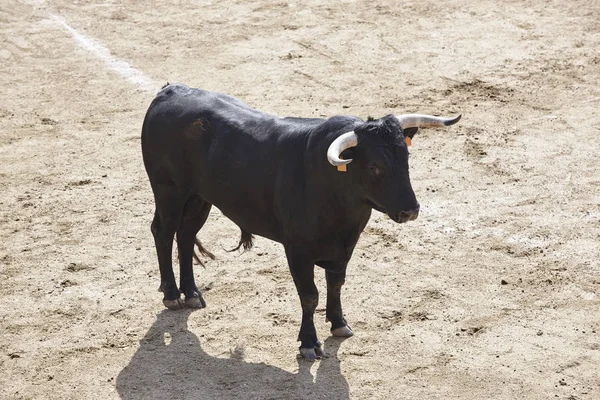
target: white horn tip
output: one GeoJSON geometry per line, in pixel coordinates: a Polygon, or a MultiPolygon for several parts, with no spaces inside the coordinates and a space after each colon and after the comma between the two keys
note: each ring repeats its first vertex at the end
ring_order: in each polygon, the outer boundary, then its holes
{"type": "Polygon", "coordinates": [[[449,126],[454,124],[460,121],[462,114],[460,114],[460,115],[453,119],[450,119],[444,122],[445,127],[446,126],[449,126]]]}
{"type": "Polygon", "coordinates": [[[352,159],[340,159],[336,160],[333,161],[335,161],[335,165],[333,162],[332,165],[337,166],[342,165],[346,165],[352,162],[354,160],[352,159]]]}

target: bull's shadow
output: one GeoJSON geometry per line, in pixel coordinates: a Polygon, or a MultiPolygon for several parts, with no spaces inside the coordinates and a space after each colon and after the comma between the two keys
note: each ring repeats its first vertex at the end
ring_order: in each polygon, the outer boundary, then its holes
{"type": "MultiPolygon", "coordinates": [[[[192,311],[188,310],[174,311],[165,310],[158,314],[156,320],[140,343],[139,348],[130,362],[120,373],[117,379],[117,389],[122,399],[128,400],[137,399],[277,399],[349,399],[348,385],[340,370],[340,363],[336,354],[343,339],[330,337],[325,342],[325,348],[329,357],[319,362],[315,380],[310,372],[312,363],[302,359],[298,359],[299,373],[291,373],[276,367],[260,363],[251,363],[235,358],[219,358],[211,356],[204,352],[196,335],[187,329],[188,318],[192,311]],[[165,336],[170,336],[170,343],[166,345],[165,336]]],[[[289,357],[293,356],[292,349],[289,357]]]]}

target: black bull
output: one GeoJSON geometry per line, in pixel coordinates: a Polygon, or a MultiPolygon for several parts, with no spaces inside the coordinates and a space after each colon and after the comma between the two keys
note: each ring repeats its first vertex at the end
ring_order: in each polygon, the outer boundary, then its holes
{"type": "Polygon", "coordinates": [[[314,282],[314,264],[325,269],[327,288],[326,317],[332,323],[331,333],[337,336],[351,336],[352,332],[345,321],[341,306],[340,293],[345,280],[346,268],[360,235],[369,220],[373,208],[387,214],[396,222],[405,222],[417,218],[419,206],[410,183],[406,137],[412,137],[420,126],[441,126],[453,124],[459,120],[419,115],[387,116],[381,119],[364,121],[351,116],[336,116],[328,119],[282,118],[257,111],[231,96],[190,88],[184,85],[168,85],[154,98],[145,118],[142,131],[143,158],[155,199],[156,209],[152,227],[158,257],[165,307],[177,309],[185,304],[179,299],[182,291],[188,307],[204,307],[205,303],[194,279],[193,271],[194,243],[205,256],[213,257],[196,238],[213,204],[241,228],[240,246],[251,247],[253,233],[283,244],[291,273],[299,295],[302,308],[302,320],[299,337],[302,356],[312,359],[324,354],[312,319],[318,303],[318,292],[314,282]],[[172,264],[173,239],[176,234],[179,254],[180,286],[176,284],[172,264]],[[348,164],[346,173],[330,165],[348,164]]]}

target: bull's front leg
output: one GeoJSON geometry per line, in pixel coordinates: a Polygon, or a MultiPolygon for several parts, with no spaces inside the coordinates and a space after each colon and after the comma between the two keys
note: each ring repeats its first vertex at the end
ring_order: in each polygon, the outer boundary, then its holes
{"type": "Polygon", "coordinates": [[[302,309],[302,321],[298,339],[301,343],[300,348],[300,352],[302,356],[310,360],[314,360],[325,356],[324,350],[321,343],[318,339],[314,323],[314,313],[318,303],[319,296],[318,291],[314,282],[314,265],[312,261],[305,260],[301,257],[295,257],[286,252],[289,266],[293,279],[299,295],[302,309]]]}
{"type": "Polygon", "coordinates": [[[346,269],[346,265],[341,265],[333,271],[326,269],[327,292],[326,319],[331,322],[331,332],[333,336],[344,337],[349,337],[353,336],[353,332],[347,324],[343,314],[341,303],[341,289],[345,281],[346,269]]]}

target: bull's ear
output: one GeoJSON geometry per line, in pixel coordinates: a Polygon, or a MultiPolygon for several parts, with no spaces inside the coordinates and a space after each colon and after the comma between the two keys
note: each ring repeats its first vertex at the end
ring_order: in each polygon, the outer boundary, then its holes
{"type": "Polygon", "coordinates": [[[356,153],[355,148],[351,148],[344,150],[340,155],[342,159],[353,159],[356,157],[356,153]]]}
{"type": "Polygon", "coordinates": [[[409,138],[412,139],[417,132],[418,131],[418,127],[410,127],[412,128],[407,128],[403,129],[404,136],[409,138]]]}

